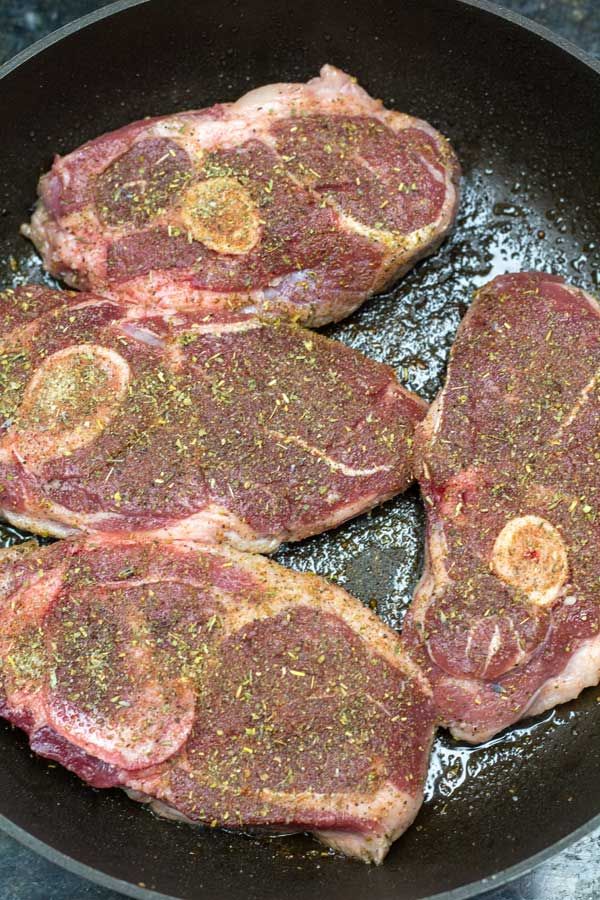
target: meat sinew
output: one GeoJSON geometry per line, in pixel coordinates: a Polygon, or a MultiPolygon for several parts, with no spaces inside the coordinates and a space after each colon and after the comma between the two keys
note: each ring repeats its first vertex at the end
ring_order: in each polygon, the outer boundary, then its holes
{"type": "Polygon", "coordinates": [[[182,542],[113,543],[66,541],[41,549],[33,542],[0,553],[0,713],[27,732],[33,751],[58,761],[96,787],[120,786],[167,816],[234,829],[251,826],[313,832],[323,843],[366,861],[381,862],[393,841],[410,825],[419,809],[434,723],[428,685],[404,653],[397,637],[358,601],[318,577],[290,572],[262,558],[219,547],[182,542]]]}
{"type": "Polygon", "coordinates": [[[47,270],[72,286],[139,305],[252,311],[289,316],[314,327],[346,316],[372,294],[382,290],[440,244],[452,223],[457,206],[458,163],[447,141],[426,122],[384,108],[343,72],[326,65],[319,76],[305,84],[274,84],[254,90],[236,102],[134,123],[90,142],[54,163],[39,185],[40,200],[30,225],[23,228],[40,250],[47,270]]]}
{"type": "Polygon", "coordinates": [[[151,316],[93,295],[58,292],[37,286],[0,295],[1,356],[0,443],[0,512],[13,523],[28,530],[62,536],[81,530],[212,540],[226,538],[247,550],[273,551],[281,540],[295,540],[336,525],[404,489],[412,477],[413,426],[425,415],[425,403],[402,388],[391,369],[342,345],[294,325],[262,321],[256,317],[224,312],[151,316]]]}
{"type": "Polygon", "coordinates": [[[456,736],[472,741],[484,740],[521,717],[536,714],[578,695],[584,687],[597,683],[600,675],[600,629],[598,548],[600,544],[599,432],[600,394],[600,310],[594,298],[545,273],[523,273],[498,277],[480,290],[462,324],[452,351],[446,385],[416,434],[422,457],[419,476],[428,515],[426,568],[405,624],[404,638],[430,678],[440,715],[456,736]]]}

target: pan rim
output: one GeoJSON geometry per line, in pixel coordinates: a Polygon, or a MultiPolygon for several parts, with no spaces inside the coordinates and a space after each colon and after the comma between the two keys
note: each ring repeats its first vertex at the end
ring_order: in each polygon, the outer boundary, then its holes
{"type": "Polygon", "coordinates": [[[12,57],[0,66],[0,81],[14,70],[56,43],[88,26],[125,10],[152,1],[150,0],[115,0],[115,1],[76,19],[52,31],[12,57]]]}
{"type": "MultiPolygon", "coordinates": [[[[141,887],[108,874],[73,858],[37,838],[4,815],[0,813],[0,830],[21,844],[32,850],[52,863],[92,882],[138,900],[183,900],[183,898],[141,887]]],[[[556,842],[524,860],[493,875],[453,889],[421,898],[421,900],[471,900],[482,893],[502,887],[531,872],[541,864],[594,831],[600,824],[600,812],[591,819],[556,842]]]]}
{"type": "MultiPolygon", "coordinates": [[[[101,886],[140,900],[182,900],[174,896],[140,887],[94,868],[69,856],[37,838],[0,813],[0,830],[52,863],[101,886]]],[[[450,890],[423,897],[422,900],[469,900],[481,893],[504,886],[529,873],[541,864],[594,831],[600,824],[600,812],[569,834],[530,857],[490,876],[450,890]]],[[[68,23],[30,45],[0,66],[0,81],[21,66],[53,45],[87,27],[126,10],[147,3],[152,0],[117,0],[68,23]]],[[[459,5],[484,11],[531,33],[557,47],[600,76],[600,60],[580,48],[574,43],[531,19],[486,0],[453,0],[459,5]]]]}
{"type": "MultiPolygon", "coordinates": [[[[88,26],[133,7],[152,1],[153,0],[117,0],[74,20],[48,34],[12,57],[0,66],[0,80],[37,55],[56,43],[88,26]]],[[[524,29],[553,44],[579,61],[600,75],[600,60],[580,48],[574,43],[531,19],[488,0],[453,0],[458,4],[487,12],[512,24],[524,29]]]]}

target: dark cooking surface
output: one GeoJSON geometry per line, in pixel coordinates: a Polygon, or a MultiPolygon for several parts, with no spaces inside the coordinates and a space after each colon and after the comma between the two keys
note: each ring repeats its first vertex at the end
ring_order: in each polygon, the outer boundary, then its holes
{"type": "MultiPolygon", "coordinates": [[[[459,133],[456,146],[469,175],[456,234],[442,252],[407,278],[391,298],[368,304],[359,314],[328,332],[396,366],[406,384],[431,398],[437,389],[446,354],[463,307],[466,290],[508,266],[544,265],[552,258],[556,270],[591,289],[600,282],[600,261],[585,232],[575,224],[579,217],[552,186],[552,173],[538,172],[533,165],[521,175],[514,164],[505,171],[492,140],[459,133]],[[417,288],[421,299],[416,310],[413,301],[417,288]]],[[[515,820],[526,815],[533,828],[553,811],[557,826],[572,816],[578,792],[597,790],[596,808],[600,810],[600,787],[577,780],[578,762],[574,745],[560,740],[571,730],[590,734],[598,728],[594,692],[588,692],[583,702],[565,707],[534,726],[518,729],[489,748],[465,750],[440,737],[430,777],[431,800],[420,819],[421,831],[414,829],[403,842],[403,855],[419,858],[425,834],[434,830],[438,857],[443,860],[446,840],[459,828],[464,833],[463,860],[454,860],[458,868],[492,839],[493,822],[488,837],[477,816],[489,797],[502,791],[504,808],[513,808],[515,820]],[[511,793],[511,774],[539,757],[547,768],[546,782],[557,782],[557,792],[540,797],[534,783],[511,793]],[[564,805],[565,787],[558,784],[565,770],[573,773],[573,798],[564,805]],[[501,759],[499,785],[495,788],[492,766],[501,759]],[[461,797],[462,818],[454,814],[453,797],[461,797]],[[465,811],[472,799],[472,829],[465,811]],[[478,776],[463,782],[467,768],[478,776]]],[[[415,494],[398,499],[368,519],[357,520],[344,528],[343,535],[321,537],[280,553],[278,559],[299,568],[312,568],[336,578],[364,600],[379,600],[379,612],[391,625],[398,624],[420,563],[420,513],[415,494]]],[[[567,900],[591,900],[600,888],[600,864],[594,864],[594,852],[600,843],[599,834],[584,840],[511,887],[492,893],[493,900],[567,900]]],[[[0,836],[0,888],[1,900],[25,898],[93,897],[107,899],[116,895],[67,874],[0,836]]],[[[272,856],[290,879],[297,867],[313,866],[314,894],[335,861],[315,848],[307,861],[303,839],[244,847],[234,839],[229,844],[230,869],[242,868],[249,853],[259,856],[267,873],[272,856]]],[[[577,38],[586,14],[590,50],[600,50],[600,13],[592,17],[593,2],[524,2],[505,4],[532,14],[537,11],[548,24],[572,23],[568,35],[577,38]]],[[[51,28],[61,24],[48,4],[20,7],[0,2],[0,42],[33,39],[43,33],[44,18],[34,19],[44,8],[51,28]],[[3,11],[18,26],[5,31],[3,11]]],[[[29,760],[16,740],[0,731],[0,751],[9,764],[14,757],[22,761],[23,783],[36,777],[44,787],[45,763],[29,760]]],[[[65,805],[84,790],[67,774],[54,771],[47,776],[48,794],[60,783],[65,805]]],[[[117,798],[92,796],[84,813],[92,818],[96,807],[122,802],[117,798]]],[[[222,839],[212,834],[193,850],[209,865],[211,843],[222,839]]],[[[66,20],[95,6],[71,0],[64,4],[66,20]]],[[[439,110],[432,111],[433,122],[452,131],[457,127],[439,110]]],[[[140,817],[142,834],[156,826],[148,816],[140,817]]],[[[402,864],[392,851],[387,868],[391,873],[402,864]]],[[[98,841],[110,844],[111,835],[100,835],[98,841]]],[[[8,282],[9,270],[1,274],[3,284],[8,282]]],[[[516,840],[508,830],[507,843],[516,840]]],[[[133,845],[125,853],[135,856],[133,845]]]]}

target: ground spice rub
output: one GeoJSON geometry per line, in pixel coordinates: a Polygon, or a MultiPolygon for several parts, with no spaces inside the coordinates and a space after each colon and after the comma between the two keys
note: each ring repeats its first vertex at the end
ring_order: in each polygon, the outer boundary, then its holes
{"type": "Polygon", "coordinates": [[[478,292],[454,343],[445,387],[418,431],[420,481],[428,513],[427,566],[405,625],[404,638],[430,678],[441,717],[456,735],[474,741],[485,739],[525,715],[533,715],[576,696],[586,686],[597,683],[600,673],[600,589],[597,556],[600,534],[599,435],[600,389],[600,313],[596,300],[557,277],[540,273],[523,273],[498,277],[478,292]]]}
{"type": "Polygon", "coordinates": [[[0,713],[27,732],[34,751],[59,762],[96,787],[119,786],[164,814],[216,827],[272,826],[313,832],[322,842],[366,861],[380,862],[397,836],[412,822],[420,804],[435,720],[427,685],[404,653],[397,637],[358,601],[317,577],[290,572],[262,558],[188,542],[134,543],[96,540],[91,545],[68,540],[42,549],[32,542],[0,553],[0,713]]]}
{"type": "Polygon", "coordinates": [[[413,428],[425,413],[425,404],[400,386],[392,370],[334,342],[296,326],[232,313],[149,315],[88,294],[67,294],[33,286],[3,295],[0,308],[9,328],[0,351],[0,378],[3,386],[0,449],[0,508],[9,521],[35,531],[61,536],[79,530],[230,540],[245,548],[270,552],[283,540],[294,540],[336,525],[404,489],[412,478],[413,428]]]}
{"type": "Polygon", "coordinates": [[[39,183],[39,204],[30,224],[23,229],[38,247],[48,271],[77,289],[96,290],[124,302],[182,309],[212,308],[249,311],[290,318],[314,326],[343,318],[372,294],[384,289],[440,244],[453,222],[457,207],[459,166],[447,141],[426,122],[386,109],[356,84],[355,80],[331,66],[324,66],[319,77],[304,84],[275,84],[256,89],[234,103],[138,122],[92,141],[56,162],[39,183]]]}

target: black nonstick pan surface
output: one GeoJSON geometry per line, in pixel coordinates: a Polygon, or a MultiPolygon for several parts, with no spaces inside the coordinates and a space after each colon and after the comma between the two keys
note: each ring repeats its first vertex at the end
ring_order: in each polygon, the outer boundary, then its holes
{"type": "MultiPolygon", "coordinates": [[[[538,267],[561,274],[592,292],[600,286],[600,66],[569,47],[486,4],[456,0],[308,0],[289,5],[278,0],[151,0],[145,3],[118,3],[43,41],[0,70],[0,286],[46,279],[28,243],[17,235],[34,199],[36,180],[56,152],[64,153],[88,139],[140,117],[236,98],[249,88],[272,81],[306,80],[326,61],[347,69],[387,104],[427,119],[452,139],[465,171],[463,200],[455,232],[436,256],[422,263],[390,293],[369,302],[347,321],[327,329],[329,334],[395,366],[404,383],[431,401],[441,386],[448,349],[473,289],[499,272],[538,267]]],[[[240,836],[161,821],[117,791],[96,792],[62,769],[30,755],[24,735],[0,725],[0,826],[58,863],[130,895],[226,900],[337,900],[405,900],[465,898],[514,877],[600,822],[600,691],[588,690],[575,702],[508,731],[485,746],[471,749],[440,733],[433,753],[424,806],[415,825],[396,843],[383,866],[377,869],[336,856],[303,836],[240,836]]],[[[317,571],[335,580],[373,606],[391,627],[399,627],[422,564],[423,512],[415,490],[329,534],[283,549],[276,558],[290,567],[317,571]]],[[[7,544],[24,536],[0,525],[0,539],[7,544]]]]}

